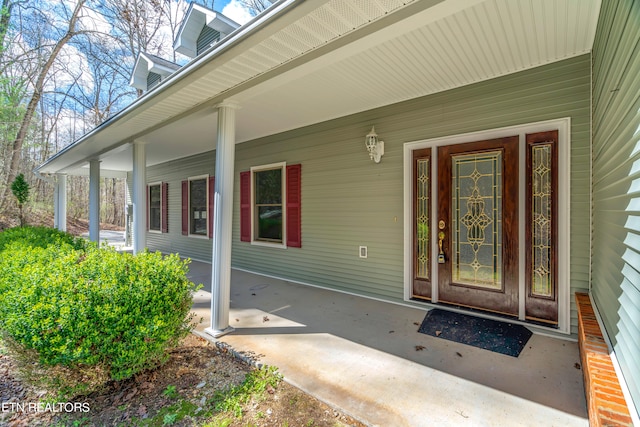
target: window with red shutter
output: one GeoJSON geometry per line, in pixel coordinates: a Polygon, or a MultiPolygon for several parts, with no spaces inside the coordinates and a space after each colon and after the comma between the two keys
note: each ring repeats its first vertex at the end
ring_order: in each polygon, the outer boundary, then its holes
{"type": "Polygon", "coordinates": [[[147,186],[147,195],[146,193],[147,205],[146,215],[147,223],[147,230],[153,232],[163,232],[163,220],[164,222],[163,213],[163,183],[152,183],[147,186]]]}
{"type": "Polygon", "coordinates": [[[294,247],[301,247],[301,164],[286,166],[282,163],[258,167],[240,173],[240,237],[241,241],[280,245],[294,247]]]}
{"type": "Polygon", "coordinates": [[[192,236],[212,237],[213,229],[214,178],[207,175],[202,175],[195,177],[191,177],[182,182],[182,234],[192,236]]]}

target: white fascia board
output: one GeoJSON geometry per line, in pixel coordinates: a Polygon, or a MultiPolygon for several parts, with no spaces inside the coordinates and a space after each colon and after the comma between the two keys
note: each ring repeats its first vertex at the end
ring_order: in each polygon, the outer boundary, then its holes
{"type": "Polygon", "coordinates": [[[174,46],[174,50],[179,53],[184,55],[190,58],[195,58],[196,54],[195,43],[190,41],[188,37],[184,37],[181,35],[179,35],[174,46]]]}
{"type": "Polygon", "coordinates": [[[177,70],[152,62],[150,67],[149,67],[148,71],[151,72],[161,75],[163,77],[165,77],[171,74],[177,70]]]}
{"type": "Polygon", "coordinates": [[[147,58],[141,54],[139,54],[134,67],[131,77],[129,85],[137,89],[144,90],[148,89],[147,88],[148,62],[148,58],[147,58]]]}
{"type": "Polygon", "coordinates": [[[197,47],[197,40],[206,22],[207,15],[205,11],[207,9],[196,4],[192,4],[177,35],[174,45],[174,50],[180,53],[188,56],[192,58],[196,57],[197,47]]]}
{"type": "Polygon", "coordinates": [[[211,28],[223,34],[228,34],[237,29],[240,25],[225,16],[221,14],[217,13],[212,16],[207,14],[206,19],[206,25],[211,28]]]}

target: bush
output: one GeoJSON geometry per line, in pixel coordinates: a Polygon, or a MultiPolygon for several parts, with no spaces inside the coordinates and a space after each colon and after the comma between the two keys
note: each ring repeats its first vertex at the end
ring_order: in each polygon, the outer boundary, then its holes
{"type": "Polygon", "coordinates": [[[62,245],[67,244],[76,250],[84,250],[90,243],[81,238],[75,237],[68,233],[63,232],[56,229],[46,227],[26,226],[8,229],[0,232],[0,253],[4,250],[5,246],[10,243],[19,243],[23,246],[30,247],[37,247],[44,248],[53,245],[62,245]]]}
{"type": "MultiPolygon", "coordinates": [[[[158,366],[168,359],[168,350],[174,347],[191,329],[189,312],[192,304],[192,293],[197,288],[186,277],[188,263],[177,256],[146,252],[136,255],[120,253],[108,248],[81,244],[71,237],[58,232],[49,234],[41,230],[35,233],[45,238],[32,244],[29,233],[10,243],[5,241],[0,253],[0,329],[14,351],[21,355],[27,362],[35,356],[41,367],[50,368],[50,375],[58,385],[77,392],[82,386],[89,390],[93,387],[87,383],[88,373],[101,373],[92,377],[95,381],[127,379],[140,371],[158,366]],[[42,244],[48,239],[50,244],[42,244]]],[[[4,236],[0,232],[0,243],[4,236]]]]}

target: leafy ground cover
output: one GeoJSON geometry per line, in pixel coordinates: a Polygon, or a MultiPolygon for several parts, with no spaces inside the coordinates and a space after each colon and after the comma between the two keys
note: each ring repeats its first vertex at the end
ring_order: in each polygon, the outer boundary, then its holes
{"type": "Polygon", "coordinates": [[[285,382],[274,368],[257,370],[199,337],[190,334],[171,354],[169,361],[158,369],[142,372],[129,380],[111,383],[104,389],[84,397],[73,398],[69,401],[81,409],[73,412],[59,412],[45,411],[48,403],[50,409],[62,409],[55,395],[27,384],[19,378],[14,361],[0,345],[0,402],[8,410],[12,403],[39,404],[42,411],[0,411],[0,424],[14,427],[29,426],[161,426],[238,427],[267,426],[290,427],[307,426],[326,427],[365,426],[358,421],[332,408],[285,382]]]}

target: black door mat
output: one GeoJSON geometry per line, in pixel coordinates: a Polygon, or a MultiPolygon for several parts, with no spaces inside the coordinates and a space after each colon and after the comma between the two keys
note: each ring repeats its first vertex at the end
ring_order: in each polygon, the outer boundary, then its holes
{"type": "Polygon", "coordinates": [[[533,333],[523,326],[499,321],[472,316],[440,309],[430,309],[417,332],[473,346],[511,356],[517,358],[533,333]]]}

